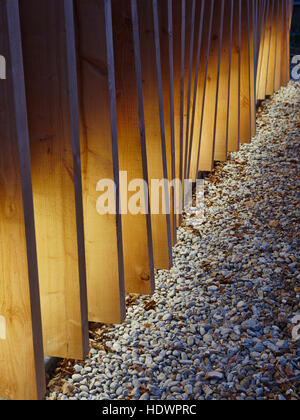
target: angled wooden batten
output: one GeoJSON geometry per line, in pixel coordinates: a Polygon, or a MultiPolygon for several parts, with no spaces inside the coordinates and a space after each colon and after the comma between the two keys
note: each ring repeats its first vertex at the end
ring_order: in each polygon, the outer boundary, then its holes
{"type": "Polygon", "coordinates": [[[153,243],[154,267],[160,269],[167,269],[171,267],[172,263],[172,249],[171,220],[170,211],[168,211],[170,204],[169,198],[170,194],[168,189],[162,186],[161,190],[160,205],[160,209],[166,208],[166,215],[162,210],[158,214],[154,214],[153,207],[153,201],[151,197],[153,190],[151,186],[153,180],[169,180],[167,150],[171,151],[171,138],[166,136],[162,73],[161,56],[161,50],[159,32],[159,19],[157,1],[153,0],[139,0],[137,3],[137,9],[139,25],[140,56],[141,62],[141,71],[143,83],[143,97],[145,129],[146,146],[148,166],[148,173],[150,196],[150,202],[152,209],[151,219],[153,243]]]}
{"type": "Polygon", "coordinates": [[[251,69],[254,65],[253,48],[251,48],[250,7],[250,0],[244,0],[242,3],[241,15],[242,19],[241,24],[242,29],[241,34],[241,56],[240,79],[240,143],[250,143],[252,135],[252,130],[251,126],[252,122],[252,88],[254,89],[251,79],[251,69]]]}
{"type": "MultiPolygon", "coordinates": [[[[148,166],[146,148],[145,125],[144,108],[142,90],[142,77],[140,59],[139,32],[136,5],[134,1],[127,0],[123,1],[117,0],[112,0],[112,16],[115,57],[115,66],[117,70],[115,74],[117,115],[118,143],[120,170],[127,173],[127,182],[119,187],[124,192],[135,179],[143,179],[148,185],[148,166]],[[134,12],[134,19],[131,18],[134,12]]],[[[124,271],[126,291],[132,293],[151,294],[154,290],[154,275],[151,218],[149,213],[134,215],[127,211],[127,214],[122,214],[122,224],[124,255],[124,271]]],[[[149,196],[147,189],[142,187],[141,195],[145,197],[144,204],[148,200],[149,196]]],[[[127,203],[123,202],[122,206],[126,207],[127,203]]]]}
{"type": "MultiPolygon", "coordinates": [[[[185,31],[184,33],[185,21],[185,0],[172,0],[172,29],[173,51],[173,57],[174,99],[174,140],[175,152],[174,156],[175,164],[175,178],[181,180],[182,178],[180,171],[181,169],[181,136],[183,138],[183,113],[182,109],[183,99],[183,88],[184,80],[182,76],[182,63],[184,60],[184,39],[185,31]]],[[[176,206],[178,210],[178,214],[176,214],[176,227],[179,227],[181,217],[180,212],[182,196],[182,189],[180,188],[176,190],[176,206]]]]}
{"type": "Polygon", "coordinates": [[[274,88],[274,91],[278,91],[280,89],[281,85],[281,70],[282,48],[282,39],[283,23],[282,4],[282,0],[277,0],[277,6],[276,11],[277,9],[276,22],[276,41],[275,48],[276,52],[275,65],[274,88]]]}
{"type": "Polygon", "coordinates": [[[193,113],[194,115],[193,120],[193,124],[191,128],[191,139],[190,143],[188,176],[194,181],[198,178],[198,164],[200,149],[201,133],[203,118],[204,99],[206,90],[208,64],[212,29],[212,21],[214,2],[205,0],[202,4],[203,10],[202,9],[199,22],[198,21],[199,28],[197,44],[196,71],[196,77],[194,86],[193,113]]]}
{"type": "Polygon", "coordinates": [[[230,79],[229,105],[228,128],[228,152],[234,152],[239,150],[240,140],[240,132],[239,128],[240,114],[240,58],[241,32],[241,0],[234,0],[233,32],[232,37],[231,62],[230,79]]]}
{"type": "Polygon", "coordinates": [[[268,69],[269,58],[271,41],[271,36],[272,20],[274,4],[273,0],[268,0],[267,4],[264,27],[263,32],[264,32],[262,40],[260,53],[261,55],[261,59],[259,71],[259,76],[257,86],[257,100],[264,100],[266,96],[268,69]]]}
{"type": "Polygon", "coordinates": [[[106,180],[113,182],[117,192],[119,188],[119,170],[118,147],[116,127],[116,119],[115,92],[109,90],[114,88],[114,56],[111,18],[109,14],[109,2],[86,0],[77,0],[75,4],[75,20],[78,62],[78,73],[80,105],[81,137],[81,152],[83,187],[83,193],[87,279],[89,321],[108,323],[121,323],[124,319],[126,310],[125,305],[122,228],[117,193],[113,205],[112,214],[100,214],[105,212],[104,208],[98,208],[100,197],[105,191],[105,186],[100,183],[106,180]],[[104,15],[106,8],[108,16],[104,15]]]}
{"type": "Polygon", "coordinates": [[[277,0],[273,0],[273,4],[272,21],[270,37],[270,49],[268,63],[268,70],[266,88],[266,95],[269,96],[273,94],[274,92],[275,73],[276,53],[276,43],[277,21],[277,10],[278,2],[277,0]]]}
{"type": "MultiPolygon", "coordinates": [[[[164,120],[166,144],[166,159],[168,180],[171,185],[176,176],[175,171],[175,111],[174,82],[174,50],[173,27],[173,0],[169,0],[162,2],[158,1],[157,8],[157,13],[160,48],[162,85],[162,93],[164,116],[164,120]]],[[[172,246],[176,243],[177,231],[175,209],[174,201],[176,192],[176,187],[173,183],[174,186],[169,188],[169,197],[168,197],[170,209],[171,242],[172,246]]]]}
{"type": "Polygon", "coordinates": [[[187,68],[187,80],[185,96],[186,94],[186,110],[185,121],[184,144],[183,167],[184,180],[188,178],[189,167],[190,147],[193,135],[193,107],[195,75],[196,70],[195,65],[197,42],[197,31],[199,31],[199,15],[201,2],[196,2],[195,0],[191,0],[188,4],[188,20],[189,18],[187,29],[186,38],[189,42],[189,47],[186,52],[186,57],[188,65],[187,68]]]}
{"type": "Polygon", "coordinates": [[[231,76],[231,66],[232,44],[233,27],[234,7],[234,1],[230,0],[226,5],[224,13],[224,20],[221,56],[221,60],[219,84],[219,91],[217,109],[216,131],[214,161],[224,161],[227,159],[228,147],[228,129],[229,107],[230,88],[231,76]]]}
{"type": "Polygon", "coordinates": [[[45,353],[49,356],[83,359],[88,351],[88,324],[82,203],[77,85],[73,8],[72,0],[41,2],[37,0],[20,0],[20,9],[29,127],[32,169],[32,177],[36,227],[38,264],[40,277],[41,303],[45,353]]]}
{"type": "Polygon", "coordinates": [[[215,0],[212,5],[213,9],[212,30],[210,45],[208,66],[207,68],[206,87],[204,97],[200,149],[198,165],[198,171],[210,171],[213,169],[214,159],[214,146],[217,109],[219,85],[220,63],[221,50],[223,31],[224,8],[225,4],[223,0],[215,0]]]}
{"type": "Polygon", "coordinates": [[[185,174],[185,179],[190,179],[194,182],[196,181],[198,173],[197,162],[197,152],[199,145],[202,110],[202,104],[204,93],[204,86],[205,82],[204,71],[201,71],[200,66],[202,64],[204,69],[207,58],[205,55],[206,47],[205,42],[203,42],[204,24],[204,19],[205,15],[209,9],[207,2],[204,0],[198,3],[197,2],[195,25],[194,55],[192,71],[192,89],[191,93],[190,114],[191,118],[187,141],[186,140],[187,148],[187,164],[185,174]]]}
{"type": "Polygon", "coordinates": [[[0,264],[1,268],[0,289],[0,398],[22,400],[42,399],[45,394],[45,377],[38,276],[32,191],[26,104],[18,4],[18,0],[0,1],[0,50],[7,58],[7,80],[0,80],[0,141],[1,145],[0,162],[0,264]]]}

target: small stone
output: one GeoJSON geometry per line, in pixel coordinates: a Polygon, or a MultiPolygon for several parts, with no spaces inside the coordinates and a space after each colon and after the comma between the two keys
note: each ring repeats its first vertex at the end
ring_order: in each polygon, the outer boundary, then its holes
{"type": "Polygon", "coordinates": [[[72,375],[72,379],[74,383],[79,382],[80,382],[84,379],[81,375],[77,374],[73,374],[75,375],[72,375]]]}
{"type": "Polygon", "coordinates": [[[205,379],[211,380],[215,379],[218,380],[222,380],[224,378],[224,374],[220,372],[216,371],[210,371],[212,372],[208,372],[205,376],[205,379]]]}

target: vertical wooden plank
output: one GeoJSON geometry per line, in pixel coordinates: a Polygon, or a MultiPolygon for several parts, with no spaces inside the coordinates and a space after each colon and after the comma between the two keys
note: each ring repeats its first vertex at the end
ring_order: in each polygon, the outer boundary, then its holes
{"type": "Polygon", "coordinates": [[[101,214],[97,209],[97,203],[101,194],[98,190],[100,181],[106,179],[114,181],[117,191],[119,187],[119,170],[117,136],[110,122],[115,111],[110,112],[111,98],[109,79],[114,86],[114,75],[109,73],[109,69],[113,74],[113,64],[108,68],[108,52],[113,56],[113,46],[106,35],[106,25],[110,26],[110,22],[106,22],[105,16],[104,1],[80,0],[75,3],[76,9],[77,45],[79,64],[79,78],[81,129],[81,152],[83,183],[83,194],[85,225],[85,244],[87,264],[87,282],[89,317],[89,321],[108,323],[120,323],[125,318],[125,301],[123,255],[122,227],[118,207],[118,199],[114,204],[114,214],[101,214]]]}
{"type": "Polygon", "coordinates": [[[266,87],[266,95],[273,95],[274,91],[275,74],[276,54],[276,42],[277,20],[277,4],[278,4],[277,0],[274,0],[272,18],[271,31],[270,38],[271,36],[270,43],[270,50],[268,64],[268,71],[266,87]]]}
{"type": "Polygon", "coordinates": [[[264,100],[266,96],[267,81],[268,75],[268,68],[270,49],[271,36],[272,20],[274,5],[274,1],[270,0],[267,4],[266,23],[263,45],[262,46],[262,58],[260,71],[260,75],[258,87],[257,98],[260,100],[264,100]]]}
{"type": "Polygon", "coordinates": [[[288,43],[287,14],[287,0],[283,0],[282,9],[283,23],[282,44],[282,50],[281,71],[281,86],[286,86],[288,82],[288,73],[287,69],[288,65],[287,58],[288,43]]]}
{"type": "MultiPolygon", "coordinates": [[[[174,37],[173,30],[174,32],[173,17],[173,0],[168,0],[168,32],[169,66],[169,71],[170,73],[169,78],[170,100],[170,114],[171,136],[171,167],[168,171],[169,177],[173,182],[176,178],[176,148],[175,125],[175,95],[174,90],[175,86],[174,73],[174,37]]],[[[177,217],[178,201],[181,187],[177,183],[173,188],[172,192],[171,201],[171,206],[172,210],[171,217],[172,235],[173,245],[177,244],[177,217]]],[[[164,75],[164,69],[163,72],[164,75]]]]}
{"type": "MultiPolygon", "coordinates": [[[[142,71],[144,84],[143,89],[147,153],[150,188],[152,194],[151,186],[152,180],[168,180],[168,173],[166,151],[170,149],[170,138],[166,138],[164,114],[161,68],[161,62],[158,21],[157,2],[153,0],[139,0],[138,4],[141,56],[142,71]]],[[[165,214],[160,209],[159,214],[151,213],[154,256],[154,264],[155,268],[164,269],[171,268],[172,262],[171,231],[170,214],[165,214]]],[[[161,201],[161,209],[166,202],[166,209],[169,205],[169,192],[167,188],[162,188],[161,201]]]]}
{"type": "Polygon", "coordinates": [[[257,68],[256,67],[257,63],[256,58],[256,33],[255,10],[255,0],[248,0],[249,22],[249,30],[248,34],[249,38],[249,55],[250,77],[250,107],[251,129],[251,137],[254,137],[256,133],[256,72],[257,68]]]}
{"type": "MultiPolygon", "coordinates": [[[[173,47],[173,7],[172,0],[162,1],[164,2],[159,1],[157,7],[159,36],[161,55],[161,67],[162,87],[163,105],[166,148],[166,160],[168,180],[171,183],[175,178],[175,127],[174,104],[174,70],[173,47]]],[[[174,204],[175,188],[170,188],[168,191],[169,197],[168,197],[170,209],[171,242],[173,246],[176,241],[176,221],[174,204]]]]}
{"type": "Polygon", "coordinates": [[[242,10],[241,14],[242,18],[241,47],[241,68],[240,72],[241,76],[240,89],[240,143],[250,143],[252,131],[251,128],[251,85],[250,76],[251,78],[250,70],[251,72],[250,66],[254,64],[250,62],[250,30],[249,23],[250,25],[249,12],[249,0],[244,0],[246,1],[242,1],[242,10]]]}
{"type": "MultiPolygon", "coordinates": [[[[201,135],[203,119],[204,100],[205,96],[206,88],[210,48],[212,29],[213,18],[214,2],[209,1],[205,1],[204,6],[203,22],[200,21],[201,39],[201,44],[198,80],[198,84],[195,84],[195,89],[197,89],[197,96],[194,102],[196,111],[194,120],[193,135],[193,143],[191,148],[190,163],[189,175],[193,181],[197,179],[198,175],[198,164],[200,152],[201,139],[201,135]]],[[[200,31],[199,34],[199,38],[198,43],[200,40],[200,31]]]]}
{"type": "MultiPolygon", "coordinates": [[[[174,137],[175,151],[174,158],[175,174],[174,178],[181,179],[180,174],[180,147],[181,125],[181,59],[183,54],[182,47],[182,42],[181,38],[182,34],[182,22],[183,16],[182,9],[185,5],[184,1],[178,0],[172,0],[172,24],[173,46],[173,56],[174,98],[174,137]]],[[[179,210],[182,192],[182,188],[177,188],[176,193],[176,206],[179,210]]],[[[180,223],[180,214],[175,214],[176,222],[176,226],[178,227],[180,223]]]]}
{"type": "Polygon", "coordinates": [[[241,0],[234,0],[233,32],[232,40],[231,61],[230,91],[229,100],[228,134],[228,152],[233,152],[239,150],[239,125],[240,103],[240,35],[239,37],[241,24],[240,21],[240,16],[241,0]]]}
{"type": "Polygon", "coordinates": [[[196,52],[195,54],[196,58],[194,76],[194,89],[192,103],[192,108],[191,127],[189,135],[188,154],[188,165],[186,175],[186,179],[192,179],[193,182],[195,182],[197,175],[197,171],[195,167],[197,155],[199,136],[199,132],[196,128],[200,127],[201,121],[201,113],[202,107],[199,103],[199,95],[201,98],[201,93],[203,94],[202,82],[201,78],[200,65],[201,58],[204,53],[204,45],[202,45],[203,35],[203,24],[206,5],[206,1],[204,0],[201,3],[200,15],[197,13],[196,25],[197,29],[197,37],[196,52]]]}
{"type": "Polygon", "coordinates": [[[267,9],[267,0],[260,0],[260,4],[259,25],[259,32],[258,36],[256,54],[257,52],[257,61],[256,82],[256,98],[258,101],[258,89],[260,82],[261,75],[262,61],[263,56],[264,40],[266,23],[267,9]]]}
{"type": "Polygon", "coordinates": [[[220,46],[222,41],[224,6],[224,2],[220,0],[214,1],[214,9],[212,31],[207,75],[206,90],[204,98],[203,119],[201,134],[201,140],[198,170],[201,171],[210,171],[213,169],[215,132],[217,107],[218,88],[219,82],[220,46]]]}
{"type": "Polygon", "coordinates": [[[5,1],[0,0],[0,51],[5,55],[7,62],[7,80],[0,80],[0,137],[1,143],[0,166],[0,264],[1,268],[0,285],[0,398],[22,400],[42,399],[45,394],[45,379],[44,362],[37,262],[31,179],[29,143],[21,41],[18,0],[5,1]]]}
{"type": "Polygon", "coordinates": [[[214,161],[225,161],[227,158],[227,139],[228,127],[229,105],[230,86],[231,74],[231,57],[233,22],[233,18],[234,12],[233,8],[234,4],[233,0],[230,0],[225,8],[224,21],[224,28],[221,53],[221,61],[219,85],[218,105],[217,106],[218,111],[217,116],[216,127],[215,150],[214,161]]]}
{"type": "MultiPolygon", "coordinates": [[[[115,75],[117,106],[117,117],[119,160],[120,170],[127,173],[127,182],[122,181],[120,187],[123,195],[132,181],[136,179],[143,179],[148,185],[148,170],[147,165],[144,123],[142,114],[141,89],[141,74],[139,70],[136,72],[140,52],[137,37],[138,31],[136,18],[132,26],[132,10],[130,1],[112,0],[112,15],[116,71],[115,75]]],[[[127,211],[127,202],[126,197],[122,204],[122,230],[123,236],[125,289],[129,293],[151,294],[154,290],[153,251],[151,237],[151,222],[148,214],[132,214],[127,211]]],[[[141,195],[147,197],[148,192],[142,187],[141,195]]],[[[132,198],[132,194],[127,197],[132,198]]]]}
{"type": "Polygon", "coordinates": [[[277,0],[277,19],[276,42],[276,52],[275,71],[274,86],[274,90],[277,91],[280,89],[281,85],[281,70],[282,48],[282,38],[283,22],[282,7],[283,1],[281,0],[277,0]]]}
{"type": "Polygon", "coordinates": [[[65,357],[79,359],[84,358],[88,351],[88,327],[87,318],[84,252],[83,248],[84,242],[82,224],[82,210],[79,198],[81,193],[80,165],[76,87],[76,77],[73,22],[72,17],[72,3],[56,0],[41,3],[36,0],[20,0],[20,8],[28,113],[32,168],[33,191],[36,222],[37,249],[40,278],[41,302],[45,353],[49,356],[65,357]]]}
{"type": "Polygon", "coordinates": [[[194,50],[195,41],[195,37],[196,9],[196,0],[191,0],[191,10],[190,33],[189,57],[188,68],[188,74],[187,97],[186,119],[185,136],[185,149],[183,166],[184,170],[184,179],[187,179],[188,164],[189,150],[190,132],[191,118],[191,112],[192,108],[191,99],[192,94],[193,74],[194,50]]]}

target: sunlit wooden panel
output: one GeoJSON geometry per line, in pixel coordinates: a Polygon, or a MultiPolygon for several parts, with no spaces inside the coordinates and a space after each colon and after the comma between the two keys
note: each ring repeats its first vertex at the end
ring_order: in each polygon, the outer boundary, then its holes
{"type": "MultiPolygon", "coordinates": [[[[173,0],[162,1],[158,1],[157,6],[158,13],[159,35],[160,47],[162,83],[163,103],[165,127],[166,147],[166,158],[168,179],[170,183],[175,179],[175,116],[174,103],[175,99],[174,94],[174,50],[173,27],[173,0]]],[[[170,221],[172,245],[174,245],[176,241],[176,220],[174,202],[175,189],[171,188],[169,191],[170,209],[170,221]]]]}
{"type": "Polygon", "coordinates": [[[210,171],[213,169],[214,155],[214,145],[216,121],[216,117],[218,96],[218,86],[220,67],[220,58],[223,29],[224,5],[224,0],[215,0],[214,5],[213,23],[210,46],[208,68],[207,75],[206,88],[204,98],[203,117],[203,121],[201,133],[201,139],[199,161],[198,167],[199,171],[210,171]]]}
{"type": "MultiPolygon", "coordinates": [[[[198,153],[200,138],[200,130],[202,118],[204,87],[206,79],[206,65],[208,57],[205,53],[209,47],[207,43],[203,42],[204,32],[204,22],[205,14],[210,15],[208,14],[213,6],[204,0],[197,3],[195,20],[194,61],[192,74],[191,94],[189,135],[187,143],[187,156],[186,179],[190,179],[195,183],[198,173],[197,161],[198,163],[198,153]],[[203,71],[201,71],[201,63],[203,66],[203,71]]],[[[212,25],[209,24],[208,31],[210,34],[212,25]]],[[[209,17],[208,20],[210,22],[209,17]]]]}
{"type": "Polygon", "coordinates": [[[256,67],[256,100],[258,100],[258,87],[260,82],[262,62],[263,53],[262,55],[264,42],[265,27],[267,7],[267,0],[258,0],[258,5],[259,11],[257,19],[258,28],[258,32],[256,46],[256,58],[257,62],[256,67]]]}
{"type": "Polygon", "coordinates": [[[217,107],[216,133],[215,142],[215,148],[214,161],[225,161],[227,158],[227,152],[228,146],[227,141],[228,127],[229,105],[230,82],[231,78],[231,71],[230,60],[232,52],[232,44],[233,22],[234,11],[233,8],[234,4],[233,0],[230,0],[225,8],[224,15],[224,24],[222,44],[221,55],[221,60],[219,82],[219,91],[217,107]]]}
{"type": "Polygon", "coordinates": [[[277,91],[280,89],[281,85],[281,68],[282,52],[282,48],[283,20],[283,12],[282,14],[283,1],[281,0],[277,0],[276,15],[276,44],[275,48],[276,54],[275,65],[274,86],[274,90],[277,91]]]}
{"type": "Polygon", "coordinates": [[[266,95],[268,96],[273,95],[274,91],[275,75],[276,53],[276,44],[277,22],[277,10],[278,2],[277,0],[273,0],[273,6],[272,21],[270,37],[270,47],[268,63],[268,70],[266,88],[266,95]]]}
{"type": "Polygon", "coordinates": [[[188,179],[190,175],[190,166],[192,147],[194,140],[194,136],[195,132],[194,128],[197,123],[198,115],[196,115],[197,89],[199,73],[199,66],[197,62],[200,57],[198,53],[199,51],[199,40],[201,43],[203,20],[202,15],[204,11],[205,2],[201,1],[192,1],[191,6],[190,23],[187,29],[186,35],[190,41],[189,42],[189,49],[187,52],[188,65],[187,70],[188,75],[186,89],[187,100],[185,134],[184,132],[185,152],[183,158],[184,178],[188,179]]]}
{"type": "Polygon", "coordinates": [[[241,35],[241,51],[240,80],[240,143],[250,143],[251,139],[251,83],[250,79],[251,75],[251,64],[253,67],[253,60],[251,63],[250,61],[250,9],[249,0],[246,0],[241,2],[242,6],[241,15],[242,19],[241,28],[242,28],[241,35]]]}
{"type": "MultiPolygon", "coordinates": [[[[173,60],[174,82],[174,125],[175,147],[175,179],[181,179],[181,138],[183,141],[183,93],[182,88],[183,84],[182,69],[182,65],[184,58],[185,49],[182,42],[184,38],[183,33],[185,26],[185,0],[172,0],[172,12],[173,21],[172,19],[173,33],[173,60]]],[[[180,205],[181,195],[181,189],[177,189],[176,199],[177,205],[180,205]]],[[[180,226],[180,214],[176,214],[176,226],[180,226]]]]}
{"type": "Polygon", "coordinates": [[[83,194],[85,229],[85,240],[89,321],[108,323],[119,323],[124,320],[125,312],[125,306],[122,231],[121,222],[117,212],[117,204],[115,199],[112,203],[112,209],[107,209],[112,214],[102,214],[106,210],[99,200],[104,197],[105,191],[104,180],[113,181],[117,187],[119,182],[117,142],[112,138],[110,106],[109,79],[109,73],[107,61],[107,50],[106,27],[110,23],[105,20],[104,1],[80,0],[75,3],[75,13],[77,32],[77,46],[79,61],[79,84],[81,128],[81,152],[83,183],[83,194]]]}
{"type": "Polygon", "coordinates": [[[42,315],[45,353],[49,356],[66,357],[78,359],[84,358],[88,350],[87,296],[86,292],[84,243],[81,198],[81,184],[78,125],[75,114],[78,109],[78,104],[75,97],[77,89],[74,42],[72,2],[56,0],[49,2],[41,2],[37,0],[20,0],[20,8],[28,113],[32,169],[32,176],[36,226],[37,248],[40,282],[42,315]]]}
{"type": "Polygon", "coordinates": [[[268,0],[267,5],[265,23],[264,32],[263,37],[261,43],[261,51],[260,49],[261,59],[259,73],[259,77],[257,87],[257,100],[264,100],[266,96],[267,81],[268,75],[268,66],[270,50],[272,20],[274,4],[273,0],[268,0]]]}
{"type": "Polygon", "coordinates": [[[161,52],[159,36],[159,32],[155,28],[155,12],[158,16],[158,11],[157,2],[152,0],[137,0],[138,10],[141,60],[143,84],[143,92],[147,154],[149,182],[150,182],[150,201],[152,208],[151,220],[152,228],[154,263],[155,268],[162,269],[170,268],[172,264],[171,229],[170,214],[163,214],[168,213],[169,192],[162,187],[157,209],[153,209],[154,204],[152,183],[155,179],[158,183],[164,179],[168,179],[167,150],[170,150],[170,138],[167,138],[165,127],[165,117],[163,99],[161,65],[161,52]]]}
{"type": "Polygon", "coordinates": [[[239,150],[239,126],[240,104],[240,35],[241,25],[240,16],[241,0],[234,0],[233,30],[232,39],[231,59],[230,82],[229,105],[228,128],[228,152],[233,152],[239,150]]]}
{"type": "Polygon", "coordinates": [[[201,138],[201,134],[203,122],[203,118],[204,100],[206,89],[209,55],[211,39],[213,19],[214,3],[206,0],[203,4],[203,18],[201,13],[199,25],[199,33],[200,37],[197,42],[200,41],[200,45],[196,47],[201,49],[196,53],[199,54],[199,67],[197,76],[198,80],[195,82],[196,96],[194,99],[195,112],[193,132],[192,143],[190,146],[190,158],[188,175],[194,182],[198,176],[198,164],[200,152],[201,138]]]}
{"type": "MultiPolygon", "coordinates": [[[[117,120],[119,157],[120,169],[125,176],[120,186],[123,197],[121,201],[123,238],[125,289],[129,293],[151,294],[154,289],[154,278],[151,222],[149,214],[145,214],[145,200],[140,203],[134,198],[135,192],[129,192],[126,199],[126,192],[131,186],[135,179],[144,180],[148,185],[148,173],[145,138],[140,132],[139,107],[139,100],[137,92],[137,79],[135,57],[135,50],[133,29],[131,4],[130,0],[123,1],[112,0],[112,15],[114,48],[115,52],[115,78],[117,98],[117,120]],[[133,214],[128,207],[133,196],[133,202],[141,206],[140,214],[133,214]]],[[[139,196],[144,197],[149,195],[142,185],[139,196]]]]}
{"type": "Polygon", "coordinates": [[[256,67],[257,63],[256,54],[256,39],[257,35],[256,10],[256,0],[248,0],[249,8],[249,52],[250,74],[250,102],[251,124],[251,137],[254,137],[256,133],[256,72],[257,68],[256,67]]]}
{"type": "Polygon", "coordinates": [[[30,167],[30,158],[23,70],[18,4],[16,0],[6,1],[0,0],[0,50],[5,56],[7,60],[7,80],[0,80],[0,141],[1,145],[0,164],[0,265],[1,269],[0,284],[0,398],[24,400],[41,399],[45,393],[45,375],[43,363],[43,349],[39,292],[33,206],[30,167]]]}

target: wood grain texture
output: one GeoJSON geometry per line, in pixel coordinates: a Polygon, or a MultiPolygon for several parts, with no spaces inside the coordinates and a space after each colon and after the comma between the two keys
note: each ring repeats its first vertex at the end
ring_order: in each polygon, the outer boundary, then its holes
{"type": "MultiPolygon", "coordinates": [[[[182,85],[184,81],[181,77],[181,64],[184,59],[184,46],[182,46],[182,34],[185,20],[185,0],[172,0],[173,22],[173,61],[174,83],[174,125],[175,147],[175,178],[180,180],[182,177],[180,172],[181,168],[181,139],[183,143],[183,113],[181,109],[183,101],[183,92],[182,85]]],[[[176,192],[176,206],[179,210],[183,204],[181,202],[182,198],[182,189],[178,188],[176,192]]],[[[176,214],[176,227],[179,227],[180,223],[180,214],[176,214]]]]}
{"type": "Polygon", "coordinates": [[[32,176],[36,224],[37,249],[40,278],[41,302],[45,353],[49,356],[83,359],[88,352],[88,332],[84,278],[84,258],[78,247],[78,243],[84,244],[84,238],[79,236],[79,222],[78,203],[75,199],[80,188],[79,169],[80,157],[78,153],[79,145],[74,150],[74,103],[70,102],[69,85],[71,75],[68,62],[71,46],[66,35],[66,25],[64,3],[57,0],[41,3],[36,0],[22,0],[20,4],[20,8],[29,126],[32,167],[32,176]]]}
{"type": "Polygon", "coordinates": [[[272,18],[271,16],[272,21],[270,37],[270,49],[268,63],[268,70],[266,88],[266,95],[268,96],[273,95],[274,91],[275,72],[276,54],[276,46],[277,14],[277,1],[273,0],[273,5],[272,18]]]}
{"type": "MultiPolygon", "coordinates": [[[[154,27],[154,11],[155,5],[152,0],[139,0],[138,5],[142,70],[143,78],[143,93],[145,116],[146,144],[147,148],[148,171],[151,193],[151,184],[152,180],[159,180],[168,179],[168,174],[166,150],[170,150],[170,138],[166,137],[164,122],[164,113],[163,104],[160,95],[162,95],[162,86],[160,86],[161,66],[157,60],[161,53],[157,50],[159,39],[154,27]]],[[[161,210],[159,214],[151,214],[154,260],[154,267],[160,269],[167,269],[172,266],[171,229],[170,214],[164,214],[161,210]]],[[[169,193],[162,187],[161,202],[160,208],[163,209],[163,204],[168,202],[169,193]]]]}
{"type": "Polygon", "coordinates": [[[214,157],[214,147],[215,135],[216,119],[218,95],[220,64],[220,56],[221,50],[220,46],[222,42],[223,28],[224,4],[223,0],[214,0],[214,8],[212,30],[207,74],[206,89],[204,98],[203,117],[203,121],[201,133],[201,141],[198,168],[199,171],[210,171],[213,169],[214,157]]]}
{"type": "Polygon", "coordinates": [[[192,75],[193,79],[191,105],[191,117],[189,137],[187,145],[188,145],[188,158],[186,174],[186,179],[191,179],[194,183],[197,179],[198,171],[196,166],[197,162],[197,151],[199,146],[202,111],[202,105],[204,93],[204,86],[205,82],[204,77],[205,73],[200,71],[200,66],[201,60],[206,69],[206,60],[209,59],[205,55],[206,48],[203,42],[204,22],[205,13],[208,13],[209,9],[207,2],[204,0],[198,3],[197,2],[195,25],[195,41],[194,62],[192,75]]]}
{"type": "Polygon", "coordinates": [[[30,166],[30,159],[22,53],[18,4],[16,0],[8,2],[0,0],[0,50],[7,59],[7,80],[0,80],[0,137],[1,143],[0,166],[0,264],[1,268],[0,285],[0,372],[0,398],[20,400],[42,399],[45,394],[45,373],[43,363],[43,349],[39,291],[34,221],[30,166]]]}
{"type": "Polygon", "coordinates": [[[201,41],[200,52],[199,69],[197,87],[195,83],[195,88],[197,88],[197,95],[194,100],[195,106],[195,112],[193,135],[193,142],[191,146],[190,164],[189,175],[194,182],[198,177],[198,165],[200,150],[201,135],[203,120],[204,99],[206,90],[207,77],[209,57],[213,19],[213,13],[214,3],[206,0],[204,6],[203,22],[202,26],[201,41]]]}
{"type": "MultiPolygon", "coordinates": [[[[113,153],[113,141],[110,123],[110,101],[107,56],[107,46],[105,28],[106,24],[104,6],[103,1],[79,0],[76,5],[77,50],[79,61],[80,111],[81,121],[81,152],[83,183],[83,194],[85,225],[85,245],[87,264],[87,280],[89,315],[89,321],[108,323],[119,323],[123,321],[125,316],[125,302],[123,266],[123,243],[117,240],[123,229],[117,220],[117,207],[115,202],[115,214],[100,215],[97,209],[97,201],[101,193],[97,189],[98,181],[108,179],[118,184],[118,153],[115,164],[113,153]]],[[[117,140],[115,146],[117,150],[117,140]]]]}
{"type": "Polygon", "coordinates": [[[219,85],[219,91],[217,109],[216,134],[215,141],[215,148],[214,161],[224,161],[227,159],[228,147],[228,143],[227,139],[228,131],[229,103],[230,90],[231,72],[232,37],[233,27],[233,23],[234,9],[233,11],[234,2],[230,0],[225,8],[224,21],[224,28],[221,53],[221,61],[219,85]]]}
{"type": "Polygon", "coordinates": [[[242,20],[241,43],[241,59],[240,78],[241,76],[240,85],[240,143],[250,143],[251,139],[251,132],[251,87],[250,74],[251,70],[250,66],[254,62],[250,63],[250,31],[249,0],[243,0],[242,3],[242,8],[241,12],[242,20]]]}
{"type": "Polygon", "coordinates": [[[276,52],[275,67],[274,86],[274,90],[277,91],[280,89],[281,85],[281,70],[282,48],[282,39],[283,27],[282,0],[277,0],[277,6],[276,27],[276,52]]]}
{"type": "Polygon", "coordinates": [[[239,150],[240,139],[239,134],[240,101],[240,33],[241,23],[240,16],[241,0],[234,0],[233,32],[232,42],[231,59],[230,87],[229,102],[228,132],[228,152],[234,152],[239,150]]]}
{"type": "MultiPolygon", "coordinates": [[[[120,188],[124,191],[130,182],[137,178],[148,181],[148,173],[146,157],[146,148],[145,139],[141,136],[139,114],[139,104],[137,92],[137,76],[136,72],[131,7],[130,0],[123,1],[112,0],[112,14],[114,34],[114,48],[118,52],[115,56],[115,68],[123,71],[116,71],[117,113],[118,140],[120,171],[127,171],[128,183],[120,188]]],[[[126,291],[131,293],[151,294],[154,290],[154,273],[152,257],[153,251],[149,229],[151,225],[145,214],[133,215],[129,213],[122,215],[122,224],[124,255],[124,270],[126,291]]],[[[144,196],[147,192],[141,191],[144,196]]]]}

